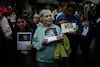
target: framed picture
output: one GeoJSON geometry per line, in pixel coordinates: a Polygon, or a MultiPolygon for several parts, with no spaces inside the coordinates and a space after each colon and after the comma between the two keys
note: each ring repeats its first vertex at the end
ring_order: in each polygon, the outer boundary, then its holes
{"type": "Polygon", "coordinates": [[[76,32],[76,23],[63,23],[65,24],[61,24],[61,29],[63,33],[70,32],[76,32]]]}
{"type": "Polygon", "coordinates": [[[31,50],[27,47],[30,43],[31,44],[32,37],[32,33],[30,32],[18,32],[17,35],[17,50],[31,50]]]}

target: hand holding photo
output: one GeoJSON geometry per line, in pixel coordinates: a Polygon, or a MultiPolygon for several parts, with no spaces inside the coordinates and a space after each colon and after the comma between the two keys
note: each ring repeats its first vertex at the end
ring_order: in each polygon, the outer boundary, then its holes
{"type": "Polygon", "coordinates": [[[30,43],[31,45],[32,33],[30,32],[18,32],[17,35],[17,50],[32,50],[28,47],[29,45],[30,43]]]}
{"type": "Polygon", "coordinates": [[[76,32],[76,27],[77,29],[76,24],[77,23],[63,23],[65,24],[61,24],[61,28],[63,33],[70,32],[76,32]]]}
{"type": "Polygon", "coordinates": [[[44,35],[45,37],[44,38],[48,41],[45,43],[48,43],[58,40],[57,38],[58,34],[56,28],[48,28],[44,29],[44,35]]]}

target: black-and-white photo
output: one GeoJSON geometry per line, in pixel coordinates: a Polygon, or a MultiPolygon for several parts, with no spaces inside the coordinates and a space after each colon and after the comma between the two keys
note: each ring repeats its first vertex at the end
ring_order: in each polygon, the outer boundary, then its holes
{"type": "Polygon", "coordinates": [[[32,39],[31,41],[32,37],[32,33],[30,32],[18,32],[17,35],[17,50],[31,50],[26,46],[30,44],[31,44],[32,39]]]}
{"type": "Polygon", "coordinates": [[[46,37],[57,36],[58,35],[57,32],[56,28],[47,28],[44,32],[46,37]]]}
{"type": "Polygon", "coordinates": [[[30,41],[30,34],[20,34],[19,37],[19,41],[30,41]]]}
{"type": "Polygon", "coordinates": [[[65,23],[65,28],[73,28],[73,24],[71,23],[67,23],[66,25],[65,23]]]}

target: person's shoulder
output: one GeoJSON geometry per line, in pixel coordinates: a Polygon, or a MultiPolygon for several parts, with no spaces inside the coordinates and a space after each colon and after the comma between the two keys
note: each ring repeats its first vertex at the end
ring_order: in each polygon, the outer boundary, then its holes
{"type": "Polygon", "coordinates": [[[61,19],[66,17],[64,13],[63,12],[57,16],[57,19],[61,19]]]}
{"type": "Polygon", "coordinates": [[[81,16],[75,15],[74,15],[74,18],[79,21],[82,22],[82,21],[80,17],[81,16]]]}
{"type": "Polygon", "coordinates": [[[60,16],[64,16],[65,15],[64,12],[60,12],[59,14],[60,16]]]}
{"type": "Polygon", "coordinates": [[[43,25],[42,25],[36,28],[38,29],[35,30],[41,30],[43,27],[43,25]]]}
{"type": "Polygon", "coordinates": [[[57,14],[59,15],[64,14],[62,13],[64,12],[60,12],[60,13],[57,14]]]}

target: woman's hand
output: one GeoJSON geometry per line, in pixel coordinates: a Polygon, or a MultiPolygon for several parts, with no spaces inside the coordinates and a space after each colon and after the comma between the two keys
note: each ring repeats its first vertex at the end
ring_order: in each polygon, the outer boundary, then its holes
{"type": "Polygon", "coordinates": [[[44,39],[43,41],[42,39],[42,44],[44,47],[45,43],[46,45],[47,39],[44,39]]]}
{"type": "Polygon", "coordinates": [[[58,35],[60,36],[57,36],[58,41],[59,40],[63,39],[62,36],[63,35],[58,35]]]}
{"type": "Polygon", "coordinates": [[[64,34],[71,34],[76,35],[76,32],[67,32],[64,34]]]}
{"type": "Polygon", "coordinates": [[[26,46],[30,49],[32,49],[32,44],[28,44],[30,45],[26,46]]]}

